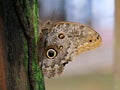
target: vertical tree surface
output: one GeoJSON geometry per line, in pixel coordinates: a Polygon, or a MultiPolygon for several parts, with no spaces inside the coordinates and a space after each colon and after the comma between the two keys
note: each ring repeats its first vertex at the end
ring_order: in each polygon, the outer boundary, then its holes
{"type": "MultiPolygon", "coordinates": [[[[0,90],[2,89],[3,90],[45,90],[44,83],[44,81],[42,73],[38,65],[37,45],[38,35],[38,11],[38,0],[0,0],[0,29],[2,28],[4,34],[0,37],[0,40],[2,40],[2,45],[1,43],[0,51],[2,51],[0,57],[0,65],[4,65],[2,66],[0,66],[0,69],[3,69],[0,72],[0,90]],[[2,37],[4,37],[4,41],[3,39],[2,37]]],[[[1,31],[0,34],[1,36],[1,31]]]]}
{"type": "Polygon", "coordinates": [[[3,23],[1,17],[0,18],[0,90],[7,90],[6,82],[6,78],[5,75],[6,77],[5,72],[5,60],[6,62],[5,54],[5,50],[4,52],[5,47],[4,44],[5,46],[4,41],[4,36],[3,27],[3,23]]]}

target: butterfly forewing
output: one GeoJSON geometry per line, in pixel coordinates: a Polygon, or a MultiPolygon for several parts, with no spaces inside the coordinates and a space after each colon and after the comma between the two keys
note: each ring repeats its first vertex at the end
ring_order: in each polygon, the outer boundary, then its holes
{"type": "Polygon", "coordinates": [[[101,44],[101,40],[102,41],[100,36],[95,30],[88,26],[82,24],[70,22],[59,22],[53,25],[52,30],[56,32],[65,33],[68,38],[70,39],[71,43],[73,43],[74,46],[76,50],[76,54],[81,54],[79,53],[83,52],[93,49],[97,47],[101,44]]]}

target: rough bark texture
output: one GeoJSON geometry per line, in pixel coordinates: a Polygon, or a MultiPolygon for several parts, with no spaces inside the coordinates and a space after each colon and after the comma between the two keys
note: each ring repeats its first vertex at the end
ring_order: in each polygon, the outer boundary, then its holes
{"type": "Polygon", "coordinates": [[[3,23],[1,17],[0,18],[0,90],[7,90],[7,88],[6,83],[7,85],[6,80],[6,71],[5,73],[6,69],[5,71],[6,67],[5,65],[6,65],[5,51],[4,48],[5,50],[5,46],[4,39],[5,41],[4,36],[4,32],[2,31],[4,31],[3,27],[3,23]]]}
{"type": "MultiPolygon", "coordinates": [[[[3,55],[4,53],[6,57],[0,60],[0,64],[1,62],[3,66],[0,67],[3,71],[0,71],[0,73],[2,73],[0,77],[0,90],[2,89],[3,90],[45,90],[43,77],[42,73],[39,68],[37,58],[38,60],[37,51],[37,42],[38,34],[37,36],[38,24],[37,20],[38,18],[38,4],[37,0],[1,0],[0,3],[0,18],[1,18],[0,22],[2,23],[4,34],[5,40],[3,41],[5,45],[0,45],[5,47],[1,47],[0,50],[5,51],[0,55],[1,59],[3,55]],[[4,22],[1,22],[1,21],[2,20],[4,22]],[[2,76],[6,75],[5,76],[5,77],[2,76]],[[3,80],[3,84],[2,82],[3,80]]],[[[1,36],[0,39],[2,39],[1,36]]],[[[1,30],[1,25],[0,28],[1,30]]]]}

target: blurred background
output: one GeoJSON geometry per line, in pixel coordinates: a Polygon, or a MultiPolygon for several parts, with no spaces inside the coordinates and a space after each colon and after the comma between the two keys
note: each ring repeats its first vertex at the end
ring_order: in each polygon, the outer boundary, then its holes
{"type": "Polygon", "coordinates": [[[78,56],[77,57],[75,61],[71,62],[68,65],[67,64],[63,73],[60,77],[56,77],[55,79],[49,79],[45,78],[46,88],[46,90],[113,90],[113,62],[114,56],[113,58],[114,50],[114,12],[115,14],[114,5],[115,1],[113,0],[41,0],[39,1],[40,7],[40,19],[44,22],[49,19],[53,21],[53,22],[64,21],[78,22],[84,24],[88,25],[94,28],[101,36],[103,41],[101,46],[98,48],[94,50],[89,51],[85,53],[83,53],[78,56]]]}

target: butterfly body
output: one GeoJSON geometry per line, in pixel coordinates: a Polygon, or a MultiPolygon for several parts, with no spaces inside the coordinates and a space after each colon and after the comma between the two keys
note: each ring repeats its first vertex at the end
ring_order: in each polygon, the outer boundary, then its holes
{"type": "Polygon", "coordinates": [[[43,39],[40,39],[38,43],[39,43],[38,45],[42,43],[44,45],[40,46],[39,45],[39,50],[38,54],[42,55],[42,58],[39,58],[39,63],[40,67],[42,70],[44,75],[48,77],[49,78],[51,78],[62,73],[63,70],[65,65],[70,61],[72,61],[75,57],[77,55],[81,53],[95,48],[99,46],[101,42],[101,38],[99,34],[91,28],[88,26],[83,25],[78,23],[70,22],[62,22],[52,23],[51,21],[47,21],[41,28],[41,35],[43,39]]]}

